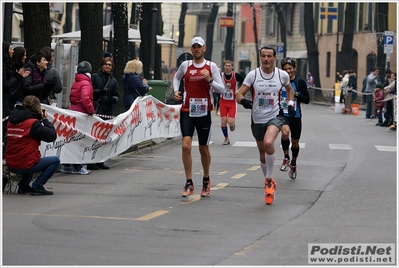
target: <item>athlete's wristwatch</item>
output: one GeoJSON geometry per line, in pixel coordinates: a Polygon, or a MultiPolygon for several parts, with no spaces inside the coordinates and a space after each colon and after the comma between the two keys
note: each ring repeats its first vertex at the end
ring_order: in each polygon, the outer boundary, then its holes
{"type": "Polygon", "coordinates": [[[211,84],[213,82],[213,78],[211,78],[208,83],[211,84]]]}

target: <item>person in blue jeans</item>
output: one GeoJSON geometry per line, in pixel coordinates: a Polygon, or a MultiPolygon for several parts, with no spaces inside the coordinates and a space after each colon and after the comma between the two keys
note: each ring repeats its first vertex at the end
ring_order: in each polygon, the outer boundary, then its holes
{"type": "Polygon", "coordinates": [[[55,156],[42,157],[39,148],[41,141],[52,142],[56,140],[57,134],[53,124],[47,118],[47,110],[42,110],[40,101],[36,96],[28,95],[23,100],[22,105],[17,105],[10,114],[6,133],[8,141],[5,158],[7,167],[11,172],[22,175],[19,185],[18,192],[23,194],[30,193],[33,195],[53,195],[53,192],[47,190],[43,187],[53,175],[60,164],[60,159],[55,156]],[[30,186],[34,173],[41,173],[30,186]]]}

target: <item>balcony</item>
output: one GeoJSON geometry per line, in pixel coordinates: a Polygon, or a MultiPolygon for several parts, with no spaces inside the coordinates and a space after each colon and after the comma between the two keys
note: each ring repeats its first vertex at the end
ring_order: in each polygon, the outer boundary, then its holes
{"type": "Polygon", "coordinates": [[[188,3],[187,14],[192,15],[203,15],[210,14],[212,7],[213,3],[188,3]]]}

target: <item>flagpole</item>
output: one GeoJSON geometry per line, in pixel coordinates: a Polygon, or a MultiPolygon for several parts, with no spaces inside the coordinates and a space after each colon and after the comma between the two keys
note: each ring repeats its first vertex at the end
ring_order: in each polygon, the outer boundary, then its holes
{"type": "Polygon", "coordinates": [[[339,16],[338,14],[339,10],[337,10],[337,29],[336,46],[336,70],[335,75],[337,78],[338,66],[338,58],[339,42],[339,16]]]}

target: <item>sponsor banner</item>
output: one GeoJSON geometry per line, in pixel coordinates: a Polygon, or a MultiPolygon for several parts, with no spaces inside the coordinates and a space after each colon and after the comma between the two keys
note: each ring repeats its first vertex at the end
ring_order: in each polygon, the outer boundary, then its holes
{"type": "Polygon", "coordinates": [[[97,116],[90,116],[86,114],[43,104],[42,107],[48,109],[48,117],[55,127],[57,134],[57,138],[54,142],[48,143],[42,141],[40,148],[42,156],[59,156],[61,163],[80,164],[97,163],[105,161],[122,153],[134,145],[144,141],[156,138],[169,138],[181,135],[180,128],[180,109],[181,105],[167,105],[150,95],[137,98],[128,111],[108,120],[104,120],[97,116]]]}
{"type": "Polygon", "coordinates": [[[310,243],[308,246],[308,264],[314,264],[335,265],[339,264],[344,265],[352,264],[371,265],[391,265],[396,264],[396,258],[395,243],[377,243],[373,244],[369,243],[324,243],[316,244],[310,243]]]}

